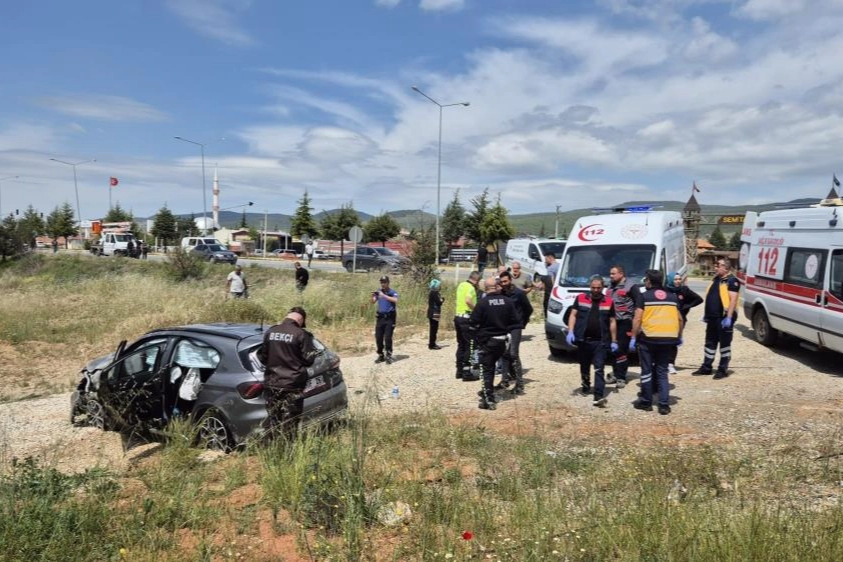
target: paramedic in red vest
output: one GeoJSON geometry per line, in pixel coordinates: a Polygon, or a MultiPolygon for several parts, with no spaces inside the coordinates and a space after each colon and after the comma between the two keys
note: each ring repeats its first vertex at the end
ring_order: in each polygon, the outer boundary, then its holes
{"type": "Polygon", "coordinates": [[[570,316],[566,341],[571,347],[576,343],[582,384],[582,393],[587,394],[591,391],[590,368],[594,365],[594,391],[593,406],[604,407],[606,403],[604,372],[605,359],[608,351],[617,352],[616,322],[611,299],[603,294],[604,284],[602,276],[594,274],[590,281],[590,292],[580,293],[575,300],[570,316]]]}
{"type": "Polygon", "coordinates": [[[617,351],[613,356],[613,375],[618,388],[625,388],[627,381],[629,341],[631,336],[633,318],[635,307],[634,303],[633,292],[636,282],[626,278],[624,266],[617,264],[610,268],[610,286],[606,293],[613,303],[617,329],[617,340],[618,347],[617,351]]]}
{"type": "Polygon", "coordinates": [[[656,377],[658,392],[658,412],[662,415],[670,414],[669,393],[668,366],[674,347],[681,344],[683,324],[676,295],[663,287],[663,274],[658,270],[650,269],[645,274],[645,291],[636,298],[636,306],[629,349],[634,350],[638,347],[641,371],[641,397],[632,404],[636,409],[652,411],[653,395],[653,377],[656,377]]]}
{"type": "Polygon", "coordinates": [[[704,320],[707,324],[704,349],[704,360],[702,366],[691,374],[696,375],[708,375],[712,373],[714,360],[718,345],[720,349],[720,361],[713,379],[722,379],[728,376],[728,368],[731,357],[731,348],[734,324],[737,318],[736,306],[738,302],[739,282],[736,277],[730,275],[731,263],[728,258],[723,257],[716,260],[715,276],[706,294],[704,308],[704,320]]]}

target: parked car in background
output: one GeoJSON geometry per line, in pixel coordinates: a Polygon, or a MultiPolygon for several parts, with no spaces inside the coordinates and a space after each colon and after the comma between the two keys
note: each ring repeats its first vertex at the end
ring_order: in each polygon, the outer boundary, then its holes
{"type": "Polygon", "coordinates": [[[237,263],[238,257],[236,254],[228,250],[223,246],[216,244],[199,244],[191,249],[191,253],[202,257],[212,263],[225,262],[229,263],[233,265],[237,263]]]}
{"type": "MultiPolygon", "coordinates": [[[[92,360],[81,370],[79,383],[71,398],[70,418],[72,423],[90,425],[104,430],[160,432],[175,419],[187,419],[197,425],[200,443],[207,447],[226,451],[245,442],[249,437],[260,436],[267,413],[263,393],[263,367],[256,355],[266,329],[263,325],[218,323],[192,325],[151,331],[129,345],[122,341],[114,353],[92,360]],[[192,392],[194,400],[185,399],[192,392]]],[[[319,353],[313,365],[308,368],[302,424],[322,423],[343,416],[347,409],[347,389],[339,366],[340,358],[314,337],[314,343],[319,353]]]]}
{"type": "Polygon", "coordinates": [[[292,249],[278,249],[271,252],[271,256],[277,257],[283,259],[293,259],[302,258],[301,254],[296,253],[296,251],[292,249]]]}
{"type": "Polygon", "coordinates": [[[387,248],[380,247],[358,246],[356,249],[356,261],[354,250],[348,252],[342,256],[342,264],[348,272],[351,272],[355,266],[359,270],[402,273],[410,269],[411,263],[409,259],[387,248]]]}

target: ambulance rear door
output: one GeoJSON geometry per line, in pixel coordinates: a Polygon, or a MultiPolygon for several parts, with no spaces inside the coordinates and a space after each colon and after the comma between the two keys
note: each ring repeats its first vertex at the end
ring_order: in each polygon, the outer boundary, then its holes
{"type": "Polygon", "coordinates": [[[822,297],[821,318],[821,342],[824,347],[843,353],[843,246],[832,247],[825,287],[822,297]]]}

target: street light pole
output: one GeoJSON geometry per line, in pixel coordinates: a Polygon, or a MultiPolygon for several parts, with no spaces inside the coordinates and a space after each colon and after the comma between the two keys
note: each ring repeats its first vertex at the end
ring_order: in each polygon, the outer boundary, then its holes
{"type": "Polygon", "coordinates": [[[73,163],[64,161],[54,158],[50,158],[50,160],[73,167],[74,183],[77,211],[80,231],[81,231],[82,217],[79,197],[76,167],[83,164],[89,163],[96,162],[96,159],[92,159],[84,161],[73,163]]]}
{"type": "MultiPolygon", "coordinates": [[[[17,179],[20,177],[16,175],[14,176],[10,176],[2,178],[0,178],[0,197],[2,194],[2,184],[1,182],[6,180],[13,179],[17,179]]],[[[0,205],[0,219],[2,219],[2,205],[0,205]]]]}
{"type": "Polygon", "coordinates": [[[200,147],[202,175],[203,212],[203,225],[202,234],[207,236],[207,212],[206,189],[206,182],[205,165],[204,152],[205,144],[196,141],[190,140],[180,136],[174,136],[175,139],[196,145],[200,147]]]}
{"type": "Polygon", "coordinates": [[[440,232],[441,186],[442,138],[442,130],[443,120],[442,113],[444,107],[461,106],[468,107],[471,102],[462,102],[446,104],[442,104],[427,95],[416,86],[411,86],[413,90],[435,104],[439,109],[438,155],[437,178],[437,196],[435,246],[435,267],[439,267],[440,232]]]}

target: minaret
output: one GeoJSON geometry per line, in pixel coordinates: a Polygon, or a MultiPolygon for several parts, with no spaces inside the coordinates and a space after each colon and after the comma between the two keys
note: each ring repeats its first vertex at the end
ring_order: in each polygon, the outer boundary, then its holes
{"type": "Polygon", "coordinates": [[[693,267],[697,261],[697,245],[700,234],[701,208],[694,195],[694,191],[697,188],[694,182],[694,188],[688,201],[683,210],[683,218],[685,238],[686,259],[689,266],[693,267]]]}
{"type": "Polygon", "coordinates": [[[218,229],[220,228],[219,219],[219,195],[220,191],[219,186],[217,171],[217,166],[215,165],[214,175],[213,180],[213,204],[212,208],[213,214],[213,222],[214,228],[218,229]]]}

